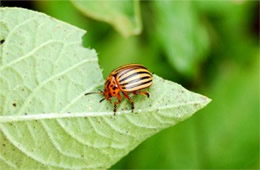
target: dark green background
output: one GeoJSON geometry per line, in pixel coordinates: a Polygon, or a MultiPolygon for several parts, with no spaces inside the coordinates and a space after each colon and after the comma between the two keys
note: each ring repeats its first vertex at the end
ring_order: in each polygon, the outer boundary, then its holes
{"type": "Polygon", "coordinates": [[[166,6],[160,1],[151,1],[141,2],[141,9],[143,28],[141,35],[124,38],[108,24],[86,17],[73,6],[70,1],[51,1],[1,2],[5,6],[21,6],[43,12],[56,18],[75,25],[88,31],[84,39],[84,46],[97,49],[100,66],[103,70],[105,78],[113,68],[128,63],[140,63],[145,65],[153,72],[162,77],[176,82],[191,90],[205,95],[211,98],[212,102],[205,108],[197,113],[189,119],[171,128],[165,130],[148,139],[111,168],[186,168],[224,168],[228,169],[241,168],[259,168],[259,1],[248,2],[233,0],[234,1],[168,1],[166,6]],[[180,65],[174,61],[171,48],[175,48],[179,52],[187,55],[185,68],[181,69],[180,65]],[[193,27],[192,32],[187,35],[181,32],[189,27],[193,27]],[[182,21],[180,25],[172,20],[182,21]],[[183,50],[179,44],[186,45],[183,50]],[[189,12],[192,17],[184,16],[189,12]],[[189,53],[186,49],[192,49],[189,53]],[[178,2],[178,6],[173,4],[178,2]]]}

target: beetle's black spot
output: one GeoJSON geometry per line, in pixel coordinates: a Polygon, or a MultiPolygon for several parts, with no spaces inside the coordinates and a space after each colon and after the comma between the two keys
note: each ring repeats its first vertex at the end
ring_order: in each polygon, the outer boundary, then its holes
{"type": "Polygon", "coordinates": [[[113,94],[116,94],[116,92],[113,92],[113,94]]]}
{"type": "Polygon", "coordinates": [[[15,107],[16,107],[16,103],[11,104],[15,107]]]}
{"type": "Polygon", "coordinates": [[[116,90],[116,87],[114,85],[113,90],[116,90]]]}
{"type": "Polygon", "coordinates": [[[1,40],[0,41],[0,45],[4,43],[6,41],[3,39],[1,40]]]}

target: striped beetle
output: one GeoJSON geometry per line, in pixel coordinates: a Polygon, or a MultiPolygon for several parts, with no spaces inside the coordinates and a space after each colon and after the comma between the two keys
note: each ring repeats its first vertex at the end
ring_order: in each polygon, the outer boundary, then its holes
{"type": "Polygon", "coordinates": [[[149,98],[149,94],[148,92],[140,91],[141,90],[147,88],[152,85],[152,83],[153,77],[151,73],[147,68],[142,65],[138,64],[128,64],[119,67],[112,71],[106,80],[103,91],[86,93],[85,95],[94,94],[100,94],[104,96],[105,97],[99,101],[101,102],[106,99],[107,100],[111,102],[111,98],[116,96],[118,101],[114,102],[114,114],[115,114],[117,110],[117,106],[121,101],[122,99],[120,93],[121,92],[124,96],[126,98],[130,101],[131,105],[132,113],[134,109],[134,101],[130,98],[128,94],[132,93],[135,95],[145,95],[149,98]]]}

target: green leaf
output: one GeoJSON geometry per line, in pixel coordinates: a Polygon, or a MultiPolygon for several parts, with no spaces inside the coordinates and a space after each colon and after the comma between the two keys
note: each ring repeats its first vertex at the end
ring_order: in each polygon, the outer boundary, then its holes
{"type": "Polygon", "coordinates": [[[16,168],[23,169],[64,168],[72,169],[85,168],[108,168],[132,150],[145,139],[152,135],[189,117],[196,111],[207,105],[210,99],[198,94],[188,91],[179,85],[154,75],[154,83],[149,90],[151,95],[149,99],[142,96],[134,97],[135,105],[135,113],[131,113],[128,101],[124,100],[120,105],[117,115],[113,115],[113,106],[108,102],[98,103],[102,96],[97,95],[83,96],[87,92],[93,91],[104,82],[97,61],[97,57],[94,50],[83,48],[81,42],[85,31],[40,13],[18,8],[0,8],[0,37],[5,40],[0,46],[0,169],[9,169],[16,168]]]}
{"type": "Polygon", "coordinates": [[[106,22],[110,24],[119,32],[124,36],[127,37],[132,35],[136,35],[140,33],[142,29],[142,25],[140,15],[140,7],[139,0],[135,0],[113,1],[89,1],[75,0],[71,0],[75,6],[76,7],[86,15],[95,19],[98,20],[106,22]]]}
{"type": "Polygon", "coordinates": [[[68,0],[64,0],[66,1],[35,1],[34,4],[36,10],[42,12],[55,18],[61,20],[78,27],[85,30],[87,29],[87,30],[92,33],[87,35],[89,36],[84,36],[83,39],[83,46],[87,47],[91,46],[95,46],[100,43],[100,39],[103,38],[105,33],[106,35],[108,30],[109,32],[110,26],[107,24],[102,22],[98,22],[89,18],[87,18],[68,0]]]}
{"type": "Polygon", "coordinates": [[[198,16],[197,12],[194,7],[192,2],[188,1],[153,1],[153,8],[155,13],[156,27],[156,37],[162,45],[165,51],[169,61],[172,66],[179,72],[184,75],[189,76],[194,76],[198,72],[200,63],[205,57],[209,44],[208,35],[206,30],[201,23],[198,16]]]}

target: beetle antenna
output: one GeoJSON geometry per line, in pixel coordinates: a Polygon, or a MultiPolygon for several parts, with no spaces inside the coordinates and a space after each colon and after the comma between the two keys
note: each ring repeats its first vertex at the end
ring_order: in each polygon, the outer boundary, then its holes
{"type": "Polygon", "coordinates": [[[85,93],[85,97],[86,95],[95,94],[102,94],[104,92],[101,91],[99,92],[93,92],[85,93]]]}

